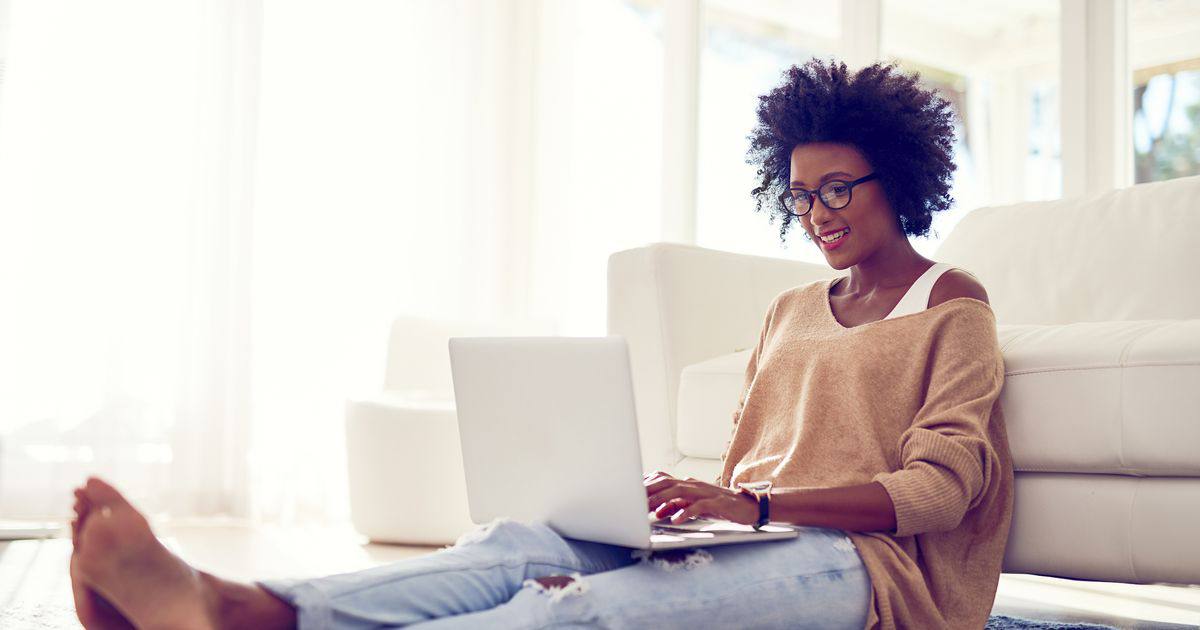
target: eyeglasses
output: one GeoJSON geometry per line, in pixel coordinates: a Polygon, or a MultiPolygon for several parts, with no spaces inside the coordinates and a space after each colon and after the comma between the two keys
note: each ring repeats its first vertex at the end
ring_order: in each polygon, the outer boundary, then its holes
{"type": "MultiPolygon", "coordinates": [[[[876,178],[878,174],[872,173],[853,181],[837,180],[830,180],[820,186],[817,192],[823,204],[832,211],[843,208],[851,202],[851,191],[857,185],[876,178]]],[[[809,213],[813,206],[814,192],[800,188],[793,188],[778,197],[785,209],[794,216],[803,216],[809,213]],[[797,212],[797,206],[805,207],[803,211],[797,212]]]]}

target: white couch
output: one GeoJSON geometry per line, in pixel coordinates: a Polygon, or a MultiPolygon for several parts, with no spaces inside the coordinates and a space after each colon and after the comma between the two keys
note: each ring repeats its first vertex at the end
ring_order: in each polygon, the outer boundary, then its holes
{"type": "Polygon", "coordinates": [[[397,317],[391,324],[383,389],[349,397],[344,408],[351,520],[356,530],[374,542],[433,545],[451,544],[459,535],[475,527],[469,515],[448,351],[448,338],[459,336],[524,336],[553,334],[551,323],[545,320],[497,321],[463,320],[454,321],[415,317],[397,317]]]}
{"type": "MultiPolygon", "coordinates": [[[[985,284],[996,319],[1007,371],[1002,395],[1016,478],[1013,524],[1004,562],[1004,572],[1135,583],[1200,583],[1200,254],[1200,180],[1200,176],[1134,186],[1092,197],[981,208],[967,214],[931,258],[970,270],[985,284]]],[[[612,254],[608,269],[608,332],[629,340],[644,466],[709,480],[716,478],[748,358],[771,298],[788,288],[845,273],[824,265],[736,254],[680,244],[657,243],[612,254]]]]}

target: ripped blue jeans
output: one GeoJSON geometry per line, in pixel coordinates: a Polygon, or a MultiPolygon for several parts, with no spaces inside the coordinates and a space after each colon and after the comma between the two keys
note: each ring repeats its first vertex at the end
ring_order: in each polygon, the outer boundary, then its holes
{"type": "Polygon", "coordinates": [[[852,541],[840,530],[806,526],[795,539],[652,552],[564,537],[543,523],[499,518],[462,535],[455,544],[424,555],[365,570],[310,579],[261,580],[255,583],[297,608],[298,629],[412,627],[429,630],[544,628],[551,627],[628,629],[668,628],[808,628],[862,630],[871,600],[871,580],[852,541]],[[536,579],[563,575],[546,585],[536,579]]]}

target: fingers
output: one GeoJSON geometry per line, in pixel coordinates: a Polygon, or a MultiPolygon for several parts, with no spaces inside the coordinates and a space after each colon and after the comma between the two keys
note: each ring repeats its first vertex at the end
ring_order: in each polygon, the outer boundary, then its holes
{"type": "Polygon", "coordinates": [[[674,498],[663,503],[653,510],[654,516],[660,518],[673,514],[681,509],[686,508],[692,501],[682,498],[674,498]]]}
{"type": "Polygon", "coordinates": [[[649,486],[676,479],[668,473],[657,470],[650,473],[644,474],[643,481],[644,486],[651,487],[649,486]]]}
{"type": "Polygon", "coordinates": [[[672,499],[683,497],[690,492],[690,488],[682,484],[676,480],[672,485],[666,486],[652,493],[648,487],[648,494],[647,505],[648,509],[653,509],[672,499]]]}
{"type": "Polygon", "coordinates": [[[648,509],[652,509],[667,500],[679,496],[690,495],[696,498],[705,497],[721,491],[714,486],[705,482],[693,479],[680,479],[672,478],[659,481],[646,486],[648,501],[648,509]]]}
{"type": "Polygon", "coordinates": [[[716,503],[714,493],[718,496],[727,491],[710,483],[689,477],[684,479],[670,478],[661,478],[646,486],[647,494],[647,509],[655,514],[655,518],[661,518],[666,514],[685,507],[689,512],[676,514],[671,520],[677,523],[705,512],[697,512],[697,510],[711,510],[716,503]]]}
{"type": "Polygon", "coordinates": [[[649,496],[662,491],[667,488],[672,486],[694,484],[694,481],[689,481],[668,476],[666,477],[657,476],[648,478],[643,482],[649,496]]]}
{"type": "Polygon", "coordinates": [[[710,513],[711,501],[703,499],[691,503],[685,506],[671,518],[671,522],[676,524],[692,518],[699,517],[710,513]]]}
{"type": "Polygon", "coordinates": [[[707,501],[713,497],[706,495],[704,488],[683,483],[678,483],[648,497],[648,509],[654,512],[656,518],[661,518],[665,515],[684,507],[707,501]]]}

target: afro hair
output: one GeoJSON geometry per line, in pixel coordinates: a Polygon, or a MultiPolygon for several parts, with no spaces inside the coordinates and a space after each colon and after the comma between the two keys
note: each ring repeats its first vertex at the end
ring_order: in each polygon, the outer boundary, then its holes
{"type": "Polygon", "coordinates": [[[849,74],[845,63],[830,59],[827,64],[814,57],[802,66],[793,66],[785,71],[783,83],[758,99],[757,123],[751,135],[747,163],[757,166],[761,184],[750,192],[756,199],[756,212],[761,212],[764,202],[771,204],[772,216],[782,218],[779,235],[783,244],[791,223],[799,218],[786,211],[779,197],[788,190],[791,152],[799,144],[818,142],[846,143],[856,148],[873,167],[904,235],[925,236],[929,234],[933,212],[947,210],[954,201],[949,194],[953,172],[954,116],[951,104],[935,91],[918,87],[919,74],[908,75],[897,70],[896,63],[876,63],[849,74]]]}

